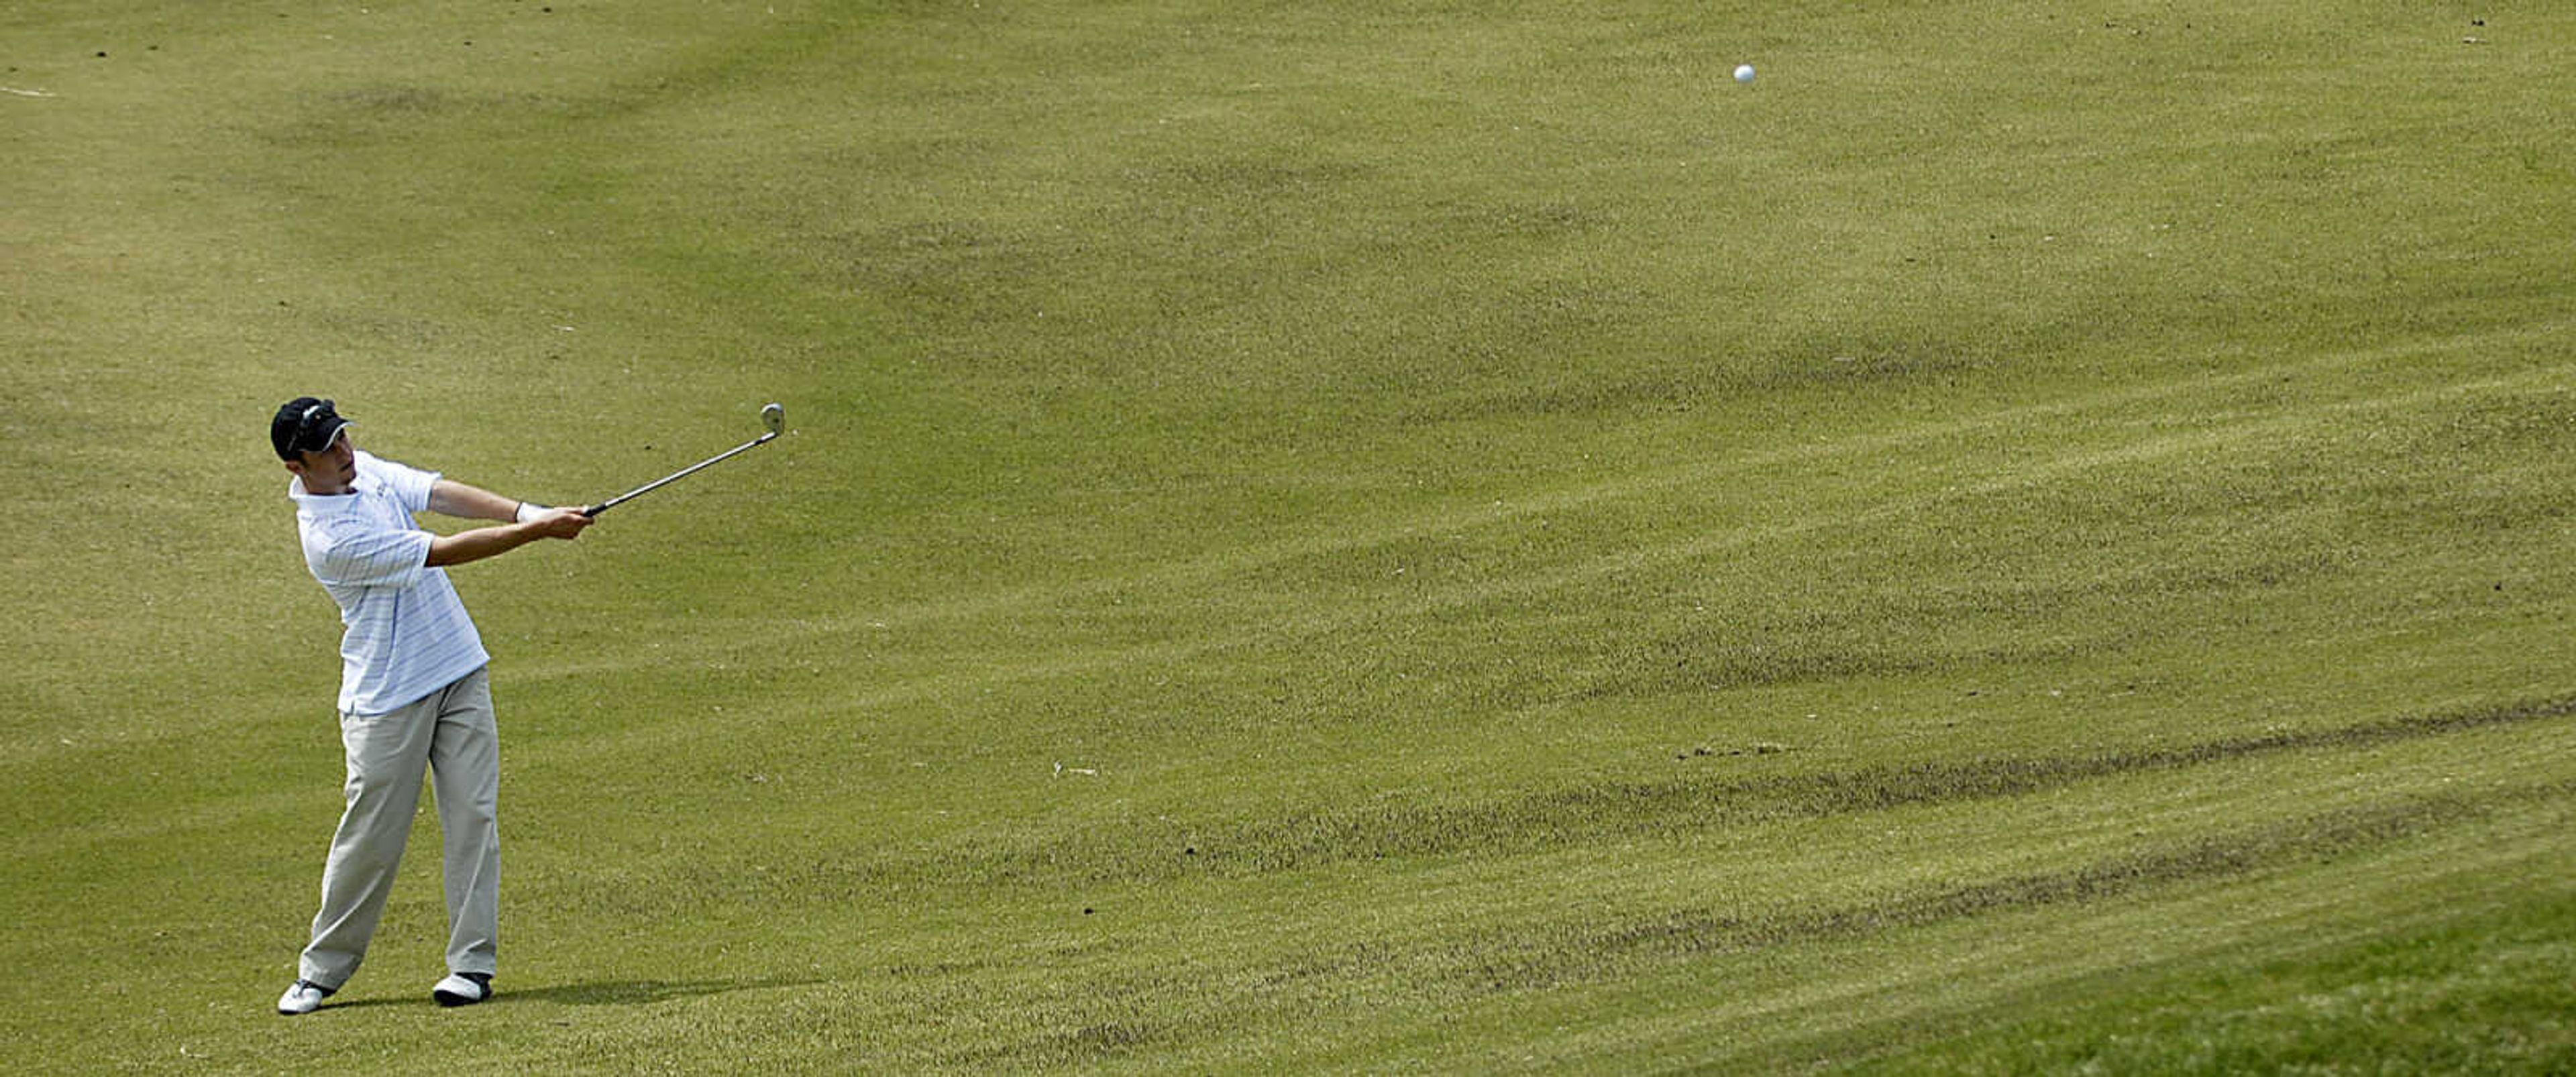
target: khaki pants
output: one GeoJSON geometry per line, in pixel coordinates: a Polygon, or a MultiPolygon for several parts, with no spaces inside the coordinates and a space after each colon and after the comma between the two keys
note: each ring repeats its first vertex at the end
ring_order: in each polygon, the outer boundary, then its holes
{"type": "Polygon", "coordinates": [[[499,847],[496,818],[499,777],[497,732],[486,670],[479,669],[419,701],[384,715],[341,715],[347,770],[344,811],[330,848],[311,942],[300,958],[300,977],[335,990],[356,972],[377,927],[416,813],[425,771],[432,777],[444,848],[444,878],[449,935],[446,957],[450,972],[496,972],[499,847]]]}

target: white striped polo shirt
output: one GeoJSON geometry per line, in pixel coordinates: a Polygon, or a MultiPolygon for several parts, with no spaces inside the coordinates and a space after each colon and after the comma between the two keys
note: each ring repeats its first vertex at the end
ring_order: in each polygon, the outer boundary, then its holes
{"type": "Polygon", "coordinates": [[[390,712],[418,700],[489,663],[477,631],[443,569],[425,566],[433,534],[418,528],[411,515],[425,510],[438,473],[421,471],[359,451],[355,455],[357,476],[348,495],[322,496],[306,494],[300,478],[290,481],[289,497],[296,503],[301,542],[308,568],[340,606],[345,630],[341,648],[343,672],[338,705],[342,713],[366,715],[390,712]]]}

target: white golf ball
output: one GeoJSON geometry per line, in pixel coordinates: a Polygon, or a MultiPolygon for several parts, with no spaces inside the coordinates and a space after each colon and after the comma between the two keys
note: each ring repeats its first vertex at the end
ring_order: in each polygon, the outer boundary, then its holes
{"type": "Polygon", "coordinates": [[[1749,64],[1736,66],[1733,72],[1733,79],[1740,84],[1748,84],[1754,81],[1756,73],[1754,67],[1749,64]]]}

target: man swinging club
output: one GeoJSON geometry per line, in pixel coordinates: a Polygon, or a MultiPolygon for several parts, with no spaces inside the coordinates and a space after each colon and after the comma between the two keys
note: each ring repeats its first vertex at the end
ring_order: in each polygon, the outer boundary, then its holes
{"type": "Polygon", "coordinates": [[[332,401],[303,396],[282,406],[272,419],[272,446],[294,479],[290,484],[306,565],[340,607],[345,628],[338,710],[346,755],[345,810],[328,851],[320,907],[294,983],[277,1004],[281,1015],[309,1014],[356,972],[381,916],[410,828],[426,772],[434,787],[444,846],[449,975],[433,987],[434,1000],[449,1007],[491,998],[498,922],[497,734],[486,669],[488,654],[442,567],[491,557],[543,538],[573,539],[593,522],[579,511],[522,503],[358,451],[332,401]],[[440,537],[417,527],[412,515],[424,511],[505,524],[440,537]]]}

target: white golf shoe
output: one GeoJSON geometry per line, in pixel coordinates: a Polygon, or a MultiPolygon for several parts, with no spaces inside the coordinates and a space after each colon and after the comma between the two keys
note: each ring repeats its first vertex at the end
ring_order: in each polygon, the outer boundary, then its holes
{"type": "Polygon", "coordinates": [[[300,978],[284,992],[278,1003],[278,1014],[290,1016],[310,1013],[319,1008],[322,1002],[333,990],[300,978]]]}
{"type": "Polygon", "coordinates": [[[433,998],[440,1006],[451,1007],[468,1005],[486,1001],[493,993],[490,985],[491,975],[483,973],[453,973],[437,983],[433,989],[433,998]]]}

